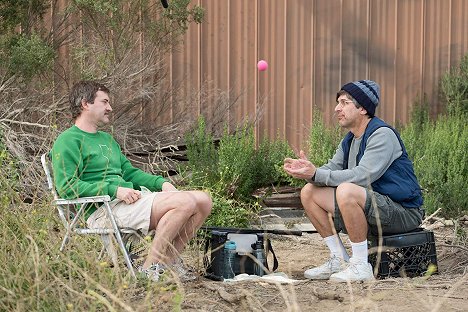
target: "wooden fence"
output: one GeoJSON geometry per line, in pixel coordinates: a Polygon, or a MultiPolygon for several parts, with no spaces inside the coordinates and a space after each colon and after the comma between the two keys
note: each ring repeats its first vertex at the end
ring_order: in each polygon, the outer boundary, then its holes
{"type": "MultiPolygon", "coordinates": [[[[427,100],[434,114],[441,111],[439,92],[439,79],[450,68],[458,65],[462,56],[468,52],[468,1],[464,0],[193,0],[192,3],[201,5],[206,11],[205,21],[201,25],[191,24],[187,33],[182,47],[168,56],[168,84],[181,88],[182,93],[188,94],[201,89],[208,84],[232,97],[237,98],[236,105],[230,108],[228,114],[239,122],[247,117],[259,119],[256,129],[257,139],[265,134],[273,137],[279,133],[295,148],[303,147],[308,135],[313,115],[319,108],[328,123],[332,123],[336,91],[346,82],[362,79],[372,79],[380,84],[382,93],[377,115],[394,125],[407,122],[413,104],[423,98],[427,100]],[[268,70],[260,73],[255,66],[259,59],[265,59],[269,64],[268,70]]],[[[208,116],[218,104],[214,99],[203,99],[198,97],[197,113],[208,116]]]]}

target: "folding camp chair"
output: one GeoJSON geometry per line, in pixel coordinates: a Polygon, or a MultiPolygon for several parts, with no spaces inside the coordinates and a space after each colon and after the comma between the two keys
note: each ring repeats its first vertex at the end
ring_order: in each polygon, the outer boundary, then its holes
{"type": "Polygon", "coordinates": [[[53,173],[49,154],[46,153],[41,156],[42,165],[46,175],[49,189],[54,196],[53,204],[57,207],[60,219],[65,227],[66,232],[59,251],[63,251],[66,245],[73,234],[96,234],[100,235],[103,245],[100,257],[106,250],[111,257],[114,265],[117,265],[117,255],[113,246],[111,238],[114,236],[119,246],[124,257],[125,262],[131,275],[135,278],[135,272],[125,243],[126,239],[139,235],[138,231],[131,229],[118,227],[109,204],[111,200],[109,195],[101,196],[85,197],[73,199],[63,199],[59,198],[55,188],[52,173],[53,173]],[[106,216],[110,222],[110,228],[88,228],[83,220],[83,214],[87,207],[94,204],[101,204],[106,212],[106,216]]]}

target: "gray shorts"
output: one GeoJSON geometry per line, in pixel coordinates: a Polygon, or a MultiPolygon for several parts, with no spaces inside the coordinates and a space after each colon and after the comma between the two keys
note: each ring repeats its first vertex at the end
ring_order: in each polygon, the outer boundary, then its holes
{"type": "MultiPolygon", "coordinates": [[[[374,236],[378,235],[378,228],[381,227],[383,235],[389,235],[409,232],[417,228],[421,224],[423,217],[425,211],[421,208],[405,208],[398,203],[392,201],[389,197],[370,190],[366,190],[365,214],[368,224],[368,236],[374,236]]],[[[335,206],[334,225],[337,232],[344,231],[342,232],[347,233],[339,208],[336,201],[336,188],[335,190],[335,206]]]]}

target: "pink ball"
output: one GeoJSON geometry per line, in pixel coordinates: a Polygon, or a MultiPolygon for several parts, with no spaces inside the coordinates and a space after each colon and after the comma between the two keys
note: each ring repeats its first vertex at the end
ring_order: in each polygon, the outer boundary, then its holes
{"type": "Polygon", "coordinates": [[[260,60],[259,62],[258,60],[257,67],[259,71],[265,71],[268,67],[268,63],[264,60],[260,60]]]}

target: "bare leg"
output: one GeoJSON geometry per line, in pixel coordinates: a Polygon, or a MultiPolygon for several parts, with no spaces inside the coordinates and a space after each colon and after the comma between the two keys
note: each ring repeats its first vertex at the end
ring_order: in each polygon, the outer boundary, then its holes
{"type": "Polygon", "coordinates": [[[143,265],[144,269],[152,264],[160,262],[164,263],[168,263],[172,260],[167,257],[167,252],[172,246],[174,239],[179,233],[180,228],[190,219],[195,212],[195,202],[190,194],[182,192],[175,193],[162,193],[157,196],[153,202],[150,225],[150,230],[156,230],[156,235],[149,250],[147,258],[143,265]]]}
{"type": "Polygon", "coordinates": [[[209,214],[211,210],[211,200],[205,193],[196,191],[186,192],[164,193],[158,194],[153,203],[150,226],[150,230],[156,229],[156,235],[149,250],[148,257],[143,265],[144,269],[154,263],[162,262],[167,264],[173,262],[176,253],[184,248],[186,243],[194,236],[196,230],[203,222],[209,214]]]}
{"type": "Polygon", "coordinates": [[[336,192],[336,198],[344,222],[351,242],[361,242],[367,239],[368,225],[364,212],[366,199],[366,191],[363,187],[350,183],[343,183],[338,186],[336,192]]]}
{"type": "Polygon", "coordinates": [[[212,204],[211,198],[205,193],[200,191],[189,191],[195,197],[196,205],[195,214],[191,216],[191,217],[180,230],[173,243],[173,248],[169,251],[171,260],[178,257],[185,247],[190,240],[196,235],[196,231],[199,229],[211,212],[212,204]]]}
{"type": "Polygon", "coordinates": [[[314,226],[322,237],[327,237],[332,235],[336,232],[334,228],[332,218],[334,214],[335,207],[334,202],[334,189],[330,187],[319,187],[309,183],[305,185],[301,191],[301,201],[308,217],[314,226]]]}

